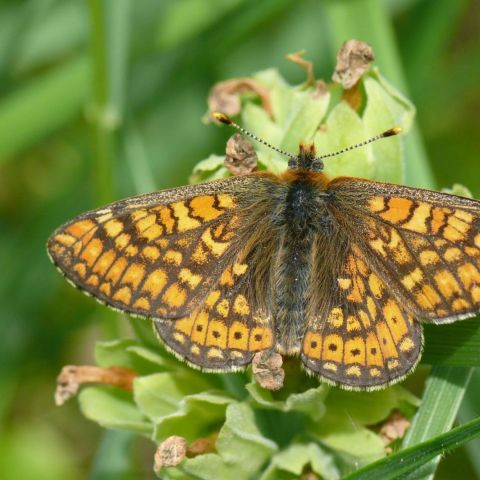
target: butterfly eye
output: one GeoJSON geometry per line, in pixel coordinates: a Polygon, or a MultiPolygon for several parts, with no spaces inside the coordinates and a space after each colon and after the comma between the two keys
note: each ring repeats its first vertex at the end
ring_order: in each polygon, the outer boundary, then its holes
{"type": "Polygon", "coordinates": [[[320,171],[323,170],[324,166],[323,162],[320,160],[314,160],[311,166],[312,170],[316,171],[320,171]]]}
{"type": "Polygon", "coordinates": [[[291,168],[298,168],[298,159],[296,158],[290,158],[288,162],[288,167],[291,168]]]}

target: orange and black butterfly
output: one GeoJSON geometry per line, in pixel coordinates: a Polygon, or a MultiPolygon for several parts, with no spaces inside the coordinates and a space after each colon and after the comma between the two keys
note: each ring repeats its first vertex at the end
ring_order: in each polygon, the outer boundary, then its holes
{"type": "MultiPolygon", "coordinates": [[[[248,365],[257,351],[272,350],[285,355],[299,355],[306,369],[319,375],[322,380],[351,390],[383,388],[404,378],[419,362],[423,341],[421,322],[446,323],[472,316],[480,311],[480,202],[443,193],[347,177],[329,179],[322,173],[324,157],[316,157],[313,148],[302,146],[298,155],[290,158],[288,171],[280,175],[260,172],[129,198],[79,216],[56,230],[47,244],[52,260],[74,285],[108,305],[129,314],[152,318],[158,335],[175,354],[192,365],[210,371],[233,371],[248,365]]],[[[214,115],[219,120],[242,129],[223,114],[214,115]]],[[[395,129],[385,132],[381,137],[398,133],[395,129]]]]}

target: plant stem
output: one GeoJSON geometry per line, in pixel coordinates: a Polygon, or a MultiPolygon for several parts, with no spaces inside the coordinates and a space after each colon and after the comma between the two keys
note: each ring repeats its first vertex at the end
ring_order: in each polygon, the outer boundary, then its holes
{"type": "Polygon", "coordinates": [[[95,173],[97,196],[99,203],[103,204],[113,200],[113,172],[116,154],[116,134],[123,120],[124,101],[127,67],[128,51],[130,0],[118,0],[114,3],[104,0],[89,0],[91,24],[92,94],[92,103],[89,118],[93,126],[95,145],[95,173]]]}
{"type": "MultiPolygon", "coordinates": [[[[113,176],[115,161],[118,153],[116,135],[123,120],[124,102],[127,68],[129,40],[130,0],[89,0],[91,24],[92,103],[89,112],[89,119],[92,123],[94,140],[94,169],[97,201],[100,205],[113,201],[113,176]]],[[[90,476],[90,480],[116,478],[126,478],[129,468],[130,461],[127,455],[134,438],[132,434],[118,431],[105,431],[90,476]]],[[[118,316],[105,312],[102,324],[107,338],[119,337],[118,316]]]]}

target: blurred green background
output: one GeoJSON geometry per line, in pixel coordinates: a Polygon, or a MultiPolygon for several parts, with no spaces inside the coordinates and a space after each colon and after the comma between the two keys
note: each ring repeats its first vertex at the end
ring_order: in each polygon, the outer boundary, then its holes
{"type": "MultiPolygon", "coordinates": [[[[186,183],[193,166],[211,153],[222,153],[229,132],[202,123],[208,91],[215,82],[276,66],[292,84],[305,80],[304,72],[284,58],[284,54],[305,48],[318,76],[330,80],[338,47],[345,40],[354,37],[371,42],[383,74],[412,100],[418,109],[417,124],[439,189],[459,182],[470,188],[474,196],[480,196],[478,113],[480,109],[480,2],[472,0],[335,0],[140,0],[4,0],[0,1],[0,367],[0,478],[5,479],[108,478],[91,469],[103,435],[99,428],[81,417],[74,400],[59,409],[52,403],[56,376],[64,364],[93,363],[93,346],[96,339],[113,337],[128,324],[69,286],[49,262],[43,245],[54,228],[80,212],[128,195],[186,183]]],[[[154,447],[138,441],[130,458],[124,458],[127,474],[115,478],[149,478],[154,447]]],[[[467,478],[479,478],[480,466],[468,459],[466,451],[459,451],[443,462],[437,478],[447,478],[461,464],[467,478]]],[[[414,175],[406,180],[415,185],[414,175]]]]}

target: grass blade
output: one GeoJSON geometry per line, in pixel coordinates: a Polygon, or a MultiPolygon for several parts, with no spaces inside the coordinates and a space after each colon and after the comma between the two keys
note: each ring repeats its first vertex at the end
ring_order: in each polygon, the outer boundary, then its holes
{"type": "MultiPolygon", "coordinates": [[[[403,441],[403,447],[411,447],[451,428],[455,419],[472,372],[472,368],[439,367],[435,365],[427,381],[421,407],[414,418],[412,425],[403,441]]],[[[439,456],[406,478],[412,479],[431,479],[440,460],[439,456]]]]}
{"type": "Polygon", "coordinates": [[[446,453],[464,444],[480,435],[480,417],[450,431],[418,444],[414,446],[400,451],[390,456],[368,465],[345,477],[344,480],[392,480],[397,479],[401,476],[418,469],[436,457],[446,453]]]}
{"type": "Polygon", "coordinates": [[[480,322],[478,318],[468,320],[460,321],[453,324],[439,326],[430,324],[424,326],[425,336],[425,350],[421,361],[426,364],[469,367],[480,366],[480,322]]]}

